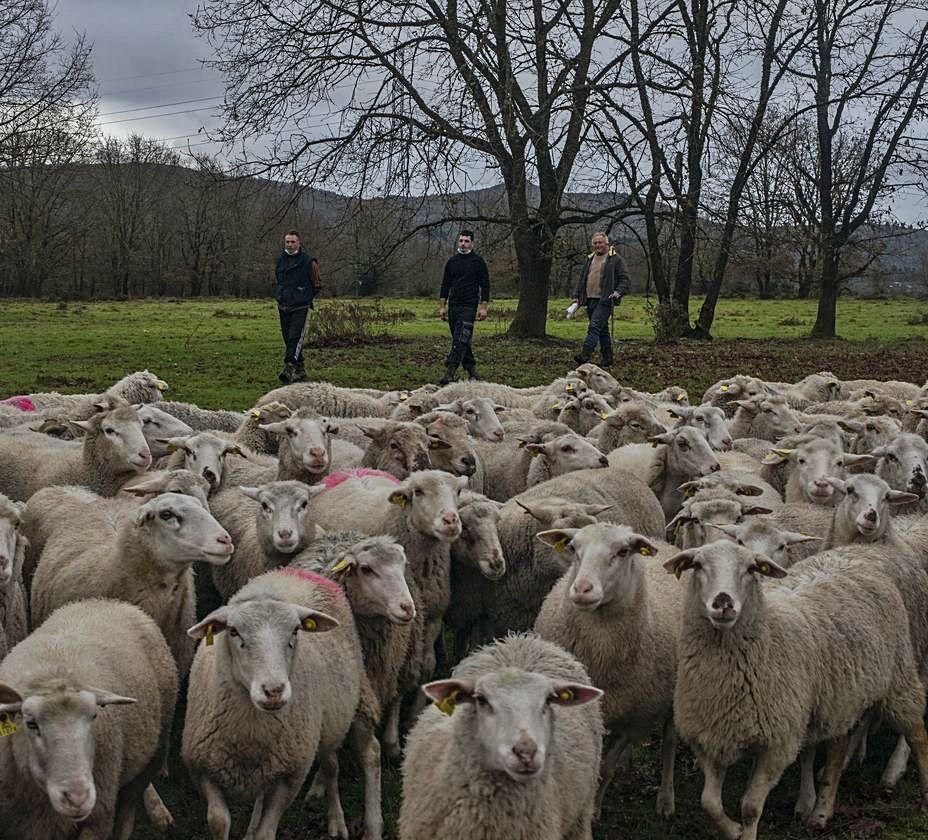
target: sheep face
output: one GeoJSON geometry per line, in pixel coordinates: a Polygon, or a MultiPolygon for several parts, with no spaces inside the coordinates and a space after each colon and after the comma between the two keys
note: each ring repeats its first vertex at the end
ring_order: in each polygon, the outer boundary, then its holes
{"type": "Polygon", "coordinates": [[[152,461],[150,449],[144,437],[137,411],[131,406],[122,401],[110,398],[102,410],[85,421],[70,421],[72,425],[78,427],[85,436],[85,452],[92,439],[97,447],[97,457],[114,467],[116,472],[143,472],[148,469],[152,461]]]}
{"type": "Polygon", "coordinates": [[[234,549],[230,536],[200,503],[192,497],[173,493],[163,493],[140,507],[136,515],[135,526],[146,530],[148,541],[155,556],[163,562],[173,565],[188,564],[197,561],[204,561],[213,565],[224,565],[228,563],[234,549]]]}
{"type": "Polygon", "coordinates": [[[294,657],[301,633],[325,632],[339,626],[337,620],[326,614],[298,604],[270,599],[258,599],[231,603],[216,610],[187,632],[194,639],[207,638],[207,644],[213,643],[213,636],[217,635],[217,668],[227,670],[232,679],[247,692],[254,707],[262,711],[278,711],[289,703],[292,697],[291,675],[294,657]]]}
{"type": "Polygon", "coordinates": [[[677,416],[679,420],[678,426],[692,426],[702,431],[712,449],[718,451],[730,451],[732,447],[732,440],[727,427],[725,414],[723,410],[715,406],[701,405],[694,408],[683,406],[668,409],[671,415],[677,416]]]}
{"type": "Polygon", "coordinates": [[[423,470],[429,468],[429,455],[430,439],[428,434],[422,426],[412,422],[393,421],[386,423],[379,427],[367,427],[362,424],[357,424],[361,432],[371,439],[378,450],[378,456],[375,467],[402,479],[406,478],[415,471],[423,470]]]}
{"type": "Polygon", "coordinates": [[[459,494],[468,481],[465,477],[455,477],[439,470],[426,470],[412,474],[395,490],[388,495],[389,501],[404,510],[410,527],[425,535],[444,542],[452,542],[460,536],[462,527],[459,512],[459,494]]]}
{"type": "Polygon", "coordinates": [[[737,498],[713,498],[704,500],[696,499],[689,500],[680,511],[667,525],[667,536],[680,548],[698,547],[718,537],[709,528],[714,525],[735,525],[743,521],[746,516],[771,513],[770,509],[750,504],[737,498]]]}
{"type": "Polygon", "coordinates": [[[149,371],[145,370],[128,376],[123,382],[124,384],[122,396],[133,402],[150,403],[161,401],[163,397],[163,392],[169,390],[168,384],[149,371]]]}
{"type": "Polygon", "coordinates": [[[602,422],[620,435],[616,445],[647,442],[650,437],[663,433],[666,429],[656,418],[651,409],[642,403],[627,402],[621,404],[613,411],[607,414],[602,422]]]}
{"type": "Polygon", "coordinates": [[[557,437],[544,443],[529,443],[524,448],[537,457],[542,457],[547,463],[552,477],[581,469],[608,467],[608,459],[588,440],[572,432],[557,437]]]}
{"type": "Polygon", "coordinates": [[[767,440],[777,441],[790,434],[798,434],[801,429],[798,414],[790,408],[785,398],[777,396],[764,397],[736,401],[740,411],[746,412],[752,416],[750,427],[752,436],[767,440]]]}
{"type": "Polygon", "coordinates": [[[260,503],[256,515],[257,535],[266,554],[292,554],[300,550],[315,538],[315,525],[310,516],[310,502],[313,497],[324,491],[324,485],[309,485],[299,481],[275,481],[256,487],[239,487],[242,494],[260,503]]]}
{"type": "Polygon", "coordinates": [[[666,472],[676,476],[683,476],[687,480],[709,475],[720,470],[720,466],[702,432],[694,427],[683,426],[650,438],[655,445],[666,444],[665,463],[666,472]]]}
{"type": "Polygon", "coordinates": [[[286,420],[278,423],[260,424],[260,429],[278,434],[280,441],[280,458],[290,457],[311,476],[323,476],[328,472],[331,455],[331,438],[338,433],[338,426],[325,418],[311,418],[294,415],[286,420]]]}
{"type": "Polygon", "coordinates": [[[713,405],[721,405],[738,399],[751,399],[768,394],[768,389],[763,381],[753,377],[741,375],[737,375],[731,378],[719,381],[710,387],[703,399],[703,403],[707,402],[713,405]]]}
{"type": "Polygon", "coordinates": [[[781,578],[787,575],[787,571],[770,559],[729,541],[720,540],[698,548],[688,549],[676,555],[664,564],[665,570],[678,576],[691,569],[692,577],[687,598],[695,601],[702,616],[716,629],[729,630],[736,625],[746,606],[759,595],[757,584],[758,576],[781,578]]]}
{"type": "Polygon", "coordinates": [[[482,676],[474,682],[458,680],[443,680],[424,685],[423,690],[443,711],[454,714],[457,739],[476,745],[486,769],[505,773],[514,781],[522,783],[538,777],[543,771],[553,733],[554,719],[553,706],[577,706],[597,700],[604,692],[590,686],[572,683],[559,683],[544,675],[509,667],[482,676]]]}
{"type": "Polygon", "coordinates": [[[538,538],[560,551],[570,552],[571,562],[569,594],[570,601],[580,610],[591,611],[611,602],[623,606],[639,593],[641,571],[635,566],[638,557],[647,557],[656,553],[658,549],[648,539],[625,526],[598,523],[579,529],[555,529],[538,533],[538,538]]]}
{"type": "Polygon", "coordinates": [[[135,407],[142,426],[143,435],[149,446],[153,458],[158,459],[165,456],[171,451],[167,443],[167,439],[190,436],[194,433],[192,428],[182,421],[159,409],[147,404],[140,404],[135,407]]]}
{"type": "Polygon", "coordinates": [[[133,481],[122,488],[123,492],[127,492],[140,497],[154,496],[162,493],[169,492],[190,496],[200,502],[204,509],[209,510],[208,495],[210,488],[209,482],[204,478],[184,469],[174,469],[152,476],[133,481]]]}
{"type": "Polygon", "coordinates": [[[415,616],[417,612],[405,577],[406,557],[403,547],[390,538],[374,537],[357,543],[332,566],[346,590],[355,615],[364,616],[383,617],[395,624],[408,624],[415,616]]]}
{"type": "Polygon", "coordinates": [[[453,543],[451,552],[453,560],[476,565],[486,578],[496,580],[505,574],[506,566],[498,531],[500,516],[500,504],[481,497],[468,497],[461,501],[459,511],[462,527],[461,537],[453,543]]]}
{"type": "Polygon", "coordinates": [[[619,387],[619,383],[611,374],[594,364],[588,363],[580,365],[576,370],[576,374],[585,384],[590,390],[600,394],[611,393],[619,387]]]}
{"type": "MultiPolygon", "coordinates": [[[[89,817],[96,803],[97,793],[93,776],[95,747],[93,722],[101,707],[135,703],[134,699],[117,695],[100,689],[69,690],[61,689],[49,694],[20,694],[8,686],[0,685],[0,713],[21,714],[23,725],[14,738],[22,739],[30,772],[37,785],[45,790],[53,810],[76,823],[89,817]]],[[[115,710],[104,714],[119,714],[115,710]]]]}
{"type": "Polygon", "coordinates": [[[557,418],[558,422],[562,422],[582,434],[598,425],[611,409],[609,402],[600,394],[590,391],[578,397],[569,398],[564,405],[557,418]]]}
{"type": "Polygon", "coordinates": [[[876,474],[886,481],[891,488],[915,494],[920,499],[925,499],[928,494],[928,443],[916,434],[904,433],[899,435],[890,443],[871,451],[873,456],[879,458],[876,470],[876,474]]]}
{"type": "Polygon", "coordinates": [[[13,576],[17,547],[20,537],[21,517],[25,510],[25,503],[12,502],[5,496],[0,493],[0,587],[5,587],[13,576]]]}
{"type": "Polygon", "coordinates": [[[874,475],[863,474],[854,476],[844,481],[835,478],[830,480],[835,489],[844,496],[836,508],[835,517],[843,522],[849,531],[855,530],[861,541],[870,542],[878,540],[884,536],[889,522],[891,505],[908,503],[918,501],[918,496],[912,493],[892,490],[884,480],[874,475]]]}
{"type": "Polygon", "coordinates": [[[465,400],[460,399],[448,404],[439,405],[436,410],[450,412],[462,417],[466,420],[469,434],[476,438],[483,439],[492,442],[498,442],[504,439],[505,433],[498,416],[505,408],[494,403],[492,399],[485,397],[476,397],[465,400]]]}
{"type": "Polygon", "coordinates": [[[746,548],[759,555],[769,558],[786,569],[792,562],[789,553],[790,546],[806,542],[819,541],[820,538],[803,534],[798,532],[785,531],[779,528],[776,523],[764,518],[751,517],[736,525],[719,525],[715,528],[738,545],[746,548]]]}
{"type": "Polygon", "coordinates": [[[834,487],[830,482],[830,478],[845,478],[847,466],[872,462],[872,456],[845,454],[839,445],[829,438],[813,438],[803,440],[793,449],[781,449],[770,452],[764,459],[764,464],[775,464],[789,459],[791,472],[789,481],[794,482],[799,489],[802,501],[825,506],[834,506],[838,500],[834,487]]]}
{"type": "Polygon", "coordinates": [[[427,424],[429,460],[432,468],[442,470],[458,476],[470,476],[476,472],[476,453],[470,443],[467,430],[468,424],[464,419],[448,412],[441,412],[427,424]]]}
{"type": "Polygon", "coordinates": [[[587,525],[595,523],[599,515],[610,509],[615,505],[599,505],[578,503],[572,500],[559,497],[547,497],[531,500],[530,506],[517,499],[516,503],[540,523],[541,527],[548,529],[581,528],[587,525]]]}
{"type": "Polygon", "coordinates": [[[224,458],[230,454],[242,454],[237,445],[209,432],[200,432],[186,437],[172,438],[164,441],[169,450],[183,452],[183,467],[197,475],[201,475],[209,484],[211,493],[218,488],[222,479],[224,458]]]}

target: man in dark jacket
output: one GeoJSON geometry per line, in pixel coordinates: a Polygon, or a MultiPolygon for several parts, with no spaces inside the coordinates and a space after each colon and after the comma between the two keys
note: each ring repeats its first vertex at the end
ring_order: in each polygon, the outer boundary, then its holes
{"type": "Polygon", "coordinates": [[[602,367],[610,367],[614,362],[612,345],[608,325],[613,307],[629,289],[629,276],[624,261],[609,242],[607,233],[596,231],[591,240],[593,251],[586,260],[574,295],[573,304],[585,303],[589,320],[588,332],[580,352],[573,358],[579,365],[589,361],[598,343],[600,347],[602,367]]]}
{"type": "Polygon", "coordinates": [[[300,236],[296,230],[286,232],[284,239],[284,250],[277,260],[275,297],[279,311],[281,331],[285,345],[284,367],[278,378],[285,384],[306,380],[306,375],[302,350],[305,335],[308,312],[313,306],[313,300],[321,285],[317,259],[302,249],[300,236]]]}
{"type": "Polygon", "coordinates": [[[439,384],[445,385],[454,380],[458,365],[463,365],[470,379],[480,379],[471,346],[475,320],[484,320],[487,316],[490,290],[488,270],[484,259],[473,252],[474,235],[472,230],[462,230],[459,235],[457,253],[446,262],[440,293],[440,317],[448,322],[452,337],[452,347],[445,363],[445,373],[439,384]]]}

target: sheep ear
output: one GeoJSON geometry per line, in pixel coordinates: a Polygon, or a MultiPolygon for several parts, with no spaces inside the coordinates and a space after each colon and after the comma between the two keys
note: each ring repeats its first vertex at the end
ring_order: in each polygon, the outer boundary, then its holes
{"type": "Polygon", "coordinates": [[[447,715],[452,715],[458,702],[473,702],[473,683],[457,680],[440,680],[424,684],[421,689],[435,704],[440,711],[447,715]]]}
{"type": "Polygon", "coordinates": [[[741,408],[750,413],[757,413],[759,407],[758,403],[752,400],[735,400],[734,403],[741,408]]]}
{"type": "Polygon", "coordinates": [[[546,444],[542,443],[530,442],[532,443],[526,443],[523,448],[530,453],[532,457],[545,454],[546,450],[546,444]]]}
{"type": "Polygon", "coordinates": [[[842,420],[837,421],[840,428],[847,432],[855,434],[860,434],[864,429],[863,423],[851,420],[842,420]]]}
{"type": "Polygon", "coordinates": [[[751,570],[767,577],[776,578],[785,578],[788,574],[787,570],[768,558],[762,555],[755,555],[755,563],[751,570]]]}
{"type": "Polygon", "coordinates": [[[452,448],[450,444],[440,438],[430,435],[429,436],[428,450],[448,449],[452,448]]]}
{"type": "Polygon", "coordinates": [[[140,497],[161,493],[167,485],[168,477],[167,473],[162,475],[153,477],[145,481],[136,482],[131,486],[121,488],[122,491],[140,497]]]}
{"type": "Polygon", "coordinates": [[[656,546],[645,537],[639,534],[633,534],[630,539],[630,546],[632,551],[644,556],[650,556],[656,554],[658,550],[656,546]]]}
{"type": "Polygon", "coordinates": [[[144,523],[153,519],[155,515],[155,513],[153,509],[147,505],[143,505],[137,513],[134,521],[135,527],[141,527],[144,523]]]}
{"type": "Polygon", "coordinates": [[[720,531],[733,539],[737,539],[739,531],[738,530],[738,526],[729,524],[720,524],[708,522],[705,525],[720,531]]]}
{"type": "Polygon", "coordinates": [[[163,443],[170,452],[173,452],[178,450],[185,449],[186,437],[174,437],[172,438],[158,438],[156,442],[163,443]]]}
{"type": "Polygon", "coordinates": [[[83,433],[89,432],[95,430],[95,423],[91,420],[68,420],[67,422],[73,427],[79,430],[83,433]]]}
{"type": "Polygon", "coordinates": [[[541,541],[551,546],[558,552],[563,552],[570,545],[573,538],[580,529],[576,528],[568,528],[566,529],[556,529],[543,531],[536,534],[536,537],[541,541]]]}
{"type": "Polygon", "coordinates": [[[750,506],[746,506],[742,504],[742,516],[762,515],[769,514],[773,512],[771,509],[761,506],[754,505],[750,506]]]}
{"type": "Polygon", "coordinates": [[[285,421],[277,421],[271,423],[263,424],[259,424],[258,428],[264,431],[276,434],[284,434],[286,431],[285,421]]]}
{"type": "Polygon", "coordinates": [[[226,606],[222,606],[208,615],[199,622],[187,630],[187,635],[194,639],[198,640],[206,637],[208,646],[212,644],[213,635],[225,631],[229,625],[229,608],[226,606]]]}
{"type": "Polygon", "coordinates": [[[599,699],[605,693],[600,689],[586,685],[574,683],[560,683],[554,685],[548,699],[549,704],[564,706],[581,706],[599,699]]]}
{"type": "Polygon", "coordinates": [[[401,508],[405,508],[411,499],[411,493],[407,490],[394,490],[388,497],[389,502],[401,508]]]}
{"type": "Polygon", "coordinates": [[[830,477],[826,477],[825,479],[834,489],[843,494],[847,494],[847,483],[843,480],[838,478],[830,477]]]}
{"type": "Polygon", "coordinates": [[[518,499],[514,499],[515,503],[520,507],[527,513],[537,520],[542,521],[540,517],[529,507],[518,499]]]}
{"type": "Polygon", "coordinates": [[[782,463],[786,461],[794,450],[792,449],[774,449],[767,452],[761,463],[765,465],[773,465],[782,463]]]}
{"type": "Polygon", "coordinates": [[[666,444],[668,445],[673,443],[675,435],[670,431],[661,434],[649,437],[648,439],[655,447],[660,444],[666,444]]]}
{"type": "Polygon", "coordinates": [[[781,532],[781,534],[789,545],[797,544],[814,541],[821,541],[822,537],[812,536],[797,532],[788,532],[781,532]]]}
{"type": "Polygon", "coordinates": [[[687,498],[693,496],[700,488],[700,484],[699,480],[691,480],[679,485],[678,490],[687,498]]]}
{"type": "Polygon", "coordinates": [[[92,693],[98,706],[103,707],[110,705],[125,705],[134,704],[139,701],[134,698],[118,695],[103,689],[93,688],[87,688],[86,690],[92,693]]]}
{"type": "Polygon", "coordinates": [[[875,464],[876,456],[872,453],[868,454],[844,454],[843,459],[846,466],[853,466],[862,465],[869,466],[875,464]]]}
{"type": "Polygon", "coordinates": [[[340,623],[333,617],[325,613],[297,604],[293,604],[298,614],[301,629],[306,632],[326,632],[334,629],[340,626],[340,623]]]}
{"type": "Polygon", "coordinates": [[[762,496],[763,490],[755,485],[742,484],[735,490],[735,494],[750,497],[762,496]]]}
{"type": "Polygon", "coordinates": [[[496,403],[493,407],[494,412],[498,414],[506,411],[509,409],[505,406],[497,404],[496,403]]]}
{"type": "Polygon", "coordinates": [[[223,457],[232,454],[237,455],[241,457],[245,457],[243,452],[237,444],[227,444],[224,448],[222,453],[223,457]]]}
{"type": "Polygon", "coordinates": [[[0,683],[0,712],[14,713],[19,711],[24,698],[12,687],[4,683],[0,683]]]}
{"type": "Polygon", "coordinates": [[[685,419],[691,415],[694,409],[684,406],[668,405],[666,408],[667,413],[673,417],[680,419],[685,419]]]}
{"type": "Polygon", "coordinates": [[[665,570],[670,574],[674,574],[679,579],[684,571],[691,569],[695,569],[700,566],[695,559],[700,549],[698,548],[691,548],[678,553],[662,564],[665,570]]]}
{"type": "Polygon", "coordinates": [[[258,500],[259,494],[261,488],[256,486],[239,486],[238,489],[244,496],[254,500],[258,500]]]}
{"type": "Polygon", "coordinates": [[[920,499],[917,494],[901,491],[891,490],[887,492],[887,501],[891,504],[903,504],[916,502],[920,499]]]}
{"type": "Polygon", "coordinates": [[[308,484],[307,489],[309,494],[310,500],[326,491],[326,487],[324,483],[319,483],[321,484],[309,485],[308,484]]]}

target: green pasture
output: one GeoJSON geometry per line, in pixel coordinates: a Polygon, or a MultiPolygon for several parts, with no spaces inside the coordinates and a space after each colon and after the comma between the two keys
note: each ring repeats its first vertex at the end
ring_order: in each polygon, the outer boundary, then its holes
{"type": "MultiPolygon", "coordinates": [[[[149,368],[171,383],[170,396],[211,407],[245,408],[273,385],[280,366],[281,342],[274,303],[266,300],[173,300],[56,304],[5,300],[0,310],[0,394],[99,390],[132,369],[149,368]]],[[[676,382],[696,392],[720,377],[743,370],[777,380],[827,368],[842,376],[882,375],[924,381],[928,331],[928,303],[909,300],[876,301],[844,300],[839,304],[839,331],[844,341],[821,343],[803,339],[815,317],[815,301],[724,300],[719,303],[714,342],[654,347],[646,298],[630,297],[616,309],[613,334],[623,342],[617,353],[616,376],[634,386],[653,389],[676,382]]],[[[347,333],[318,346],[316,323],[310,323],[307,352],[309,376],[354,386],[407,387],[438,378],[449,341],[447,326],[438,319],[436,301],[421,299],[385,299],[379,302],[324,300],[312,319],[327,319],[330,307],[375,305],[379,319],[369,325],[376,340],[347,333]]],[[[521,386],[549,380],[565,372],[585,331],[585,318],[564,320],[565,299],[553,300],[549,308],[548,341],[513,341],[504,335],[516,306],[514,299],[493,301],[488,321],[478,326],[474,347],[483,376],[521,386]]]]}

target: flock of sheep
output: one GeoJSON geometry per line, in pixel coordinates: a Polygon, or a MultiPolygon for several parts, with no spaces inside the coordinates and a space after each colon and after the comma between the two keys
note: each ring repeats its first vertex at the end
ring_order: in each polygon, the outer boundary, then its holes
{"type": "Polygon", "coordinates": [[[915,756],[923,806],[928,806],[928,739],[924,724],[928,653],[928,386],[812,374],[793,384],[741,376],[715,383],[694,407],[680,387],[649,395],[624,386],[589,363],[546,386],[524,389],[477,381],[393,393],[301,382],[266,393],[246,414],[163,400],[166,384],[147,371],[131,374],[100,395],[31,394],[0,401],[0,788],[0,835],[4,838],[129,838],[139,805],[158,828],[174,820],[156,790],[166,763],[178,692],[187,688],[180,756],[203,800],[210,837],[230,837],[228,798],[254,803],[247,838],[274,838],[282,815],[316,768],[307,797],[322,797],[330,836],[349,837],[339,795],[339,754],[351,749],[364,773],[364,840],[382,838],[381,775],[383,757],[402,761],[404,792],[398,823],[401,840],[551,840],[588,838],[609,783],[630,767],[633,746],[660,732],[662,771],[655,809],[673,815],[677,738],[692,750],[705,776],[701,804],[724,838],[754,840],[768,793],[797,758],[803,775],[795,812],[811,826],[824,826],[833,814],[840,777],[853,756],[864,758],[869,731],[888,724],[900,738],[881,780],[891,789],[915,756]],[[738,816],[727,815],[721,800],[726,770],[745,755],[755,758],[738,816]]]}

